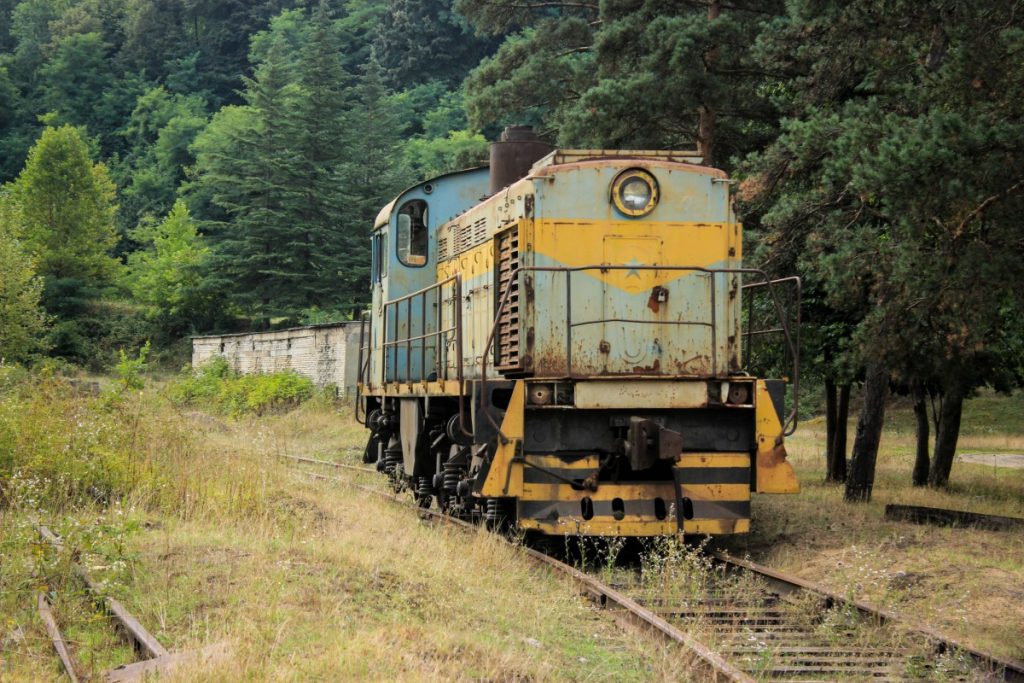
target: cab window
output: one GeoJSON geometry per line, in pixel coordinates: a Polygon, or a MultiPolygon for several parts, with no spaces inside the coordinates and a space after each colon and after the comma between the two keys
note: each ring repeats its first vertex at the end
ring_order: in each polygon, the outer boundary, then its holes
{"type": "Polygon", "coordinates": [[[427,232],[427,202],[420,200],[413,200],[403,205],[398,212],[396,242],[398,259],[403,265],[417,267],[425,265],[427,260],[428,237],[427,232]]]}

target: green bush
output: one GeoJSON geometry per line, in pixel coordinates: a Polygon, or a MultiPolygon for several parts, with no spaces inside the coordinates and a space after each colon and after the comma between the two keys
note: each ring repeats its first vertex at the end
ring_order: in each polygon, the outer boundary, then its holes
{"type": "Polygon", "coordinates": [[[312,381],[291,371],[261,374],[241,375],[232,371],[226,359],[218,356],[196,370],[186,368],[181,376],[169,386],[169,396],[176,404],[202,407],[225,414],[238,416],[249,413],[260,415],[269,412],[284,410],[294,407],[313,397],[316,392],[312,381]]]}

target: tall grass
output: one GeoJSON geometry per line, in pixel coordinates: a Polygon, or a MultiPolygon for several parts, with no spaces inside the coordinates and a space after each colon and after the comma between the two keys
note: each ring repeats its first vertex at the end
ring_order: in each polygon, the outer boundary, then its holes
{"type": "MultiPolygon", "coordinates": [[[[203,434],[214,418],[178,410],[182,386],[137,388],[141,384],[119,382],[96,395],[85,393],[67,379],[47,373],[12,371],[0,374],[0,508],[58,513],[84,508],[103,508],[113,503],[187,518],[203,513],[239,516],[264,513],[273,504],[275,464],[266,458],[257,438],[233,444],[228,452],[211,453],[211,443],[203,434]]],[[[238,378],[229,376],[215,381],[201,375],[198,381],[235,405],[275,406],[278,410],[313,396],[312,386],[298,385],[289,377],[254,383],[244,391],[237,390],[238,378]]]]}

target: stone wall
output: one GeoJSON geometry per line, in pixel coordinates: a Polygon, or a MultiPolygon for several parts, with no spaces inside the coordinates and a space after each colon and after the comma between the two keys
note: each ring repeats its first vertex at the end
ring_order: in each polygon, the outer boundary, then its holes
{"type": "Polygon", "coordinates": [[[226,358],[235,371],[243,374],[292,370],[311,379],[318,386],[335,385],[343,396],[354,393],[357,376],[357,367],[359,335],[359,323],[353,322],[300,327],[268,332],[201,336],[193,337],[192,366],[197,367],[218,355],[226,358]]]}

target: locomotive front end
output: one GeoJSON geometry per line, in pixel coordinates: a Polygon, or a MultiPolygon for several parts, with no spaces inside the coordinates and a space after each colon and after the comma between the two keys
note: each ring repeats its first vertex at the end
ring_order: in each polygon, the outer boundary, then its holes
{"type": "Polygon", "coordinates": [[[756,379],[742,372],[742,307],[745,271],[742,266],[742,228],[733,215],[726,175],[667,152],[556,152],[535,166],[527,180],[507,188],[508,201],[498,203],[495,219],[506,228],[497,234],[493,377],[481,385],[479,433],[493,429],[494,456],[477,479],[481,496],[514,499],[519,528],[555,535],[648,536],[676,533],[738,534],[749,530],[751,492],[795,493],[799,488],[783,447],[785,386],[781,380],[756,379]]]}

